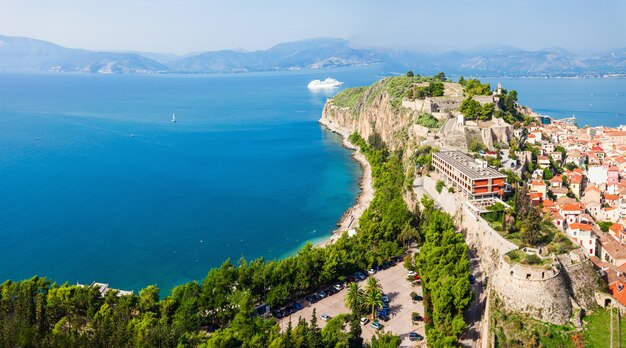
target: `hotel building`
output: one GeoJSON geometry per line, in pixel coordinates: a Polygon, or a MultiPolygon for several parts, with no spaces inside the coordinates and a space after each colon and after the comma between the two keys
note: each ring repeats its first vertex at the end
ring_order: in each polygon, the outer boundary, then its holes
{"type": "Polygon", "coordinates": [[[477,160],[464,153],[457,151],[443,151],[432,154],[432,163],[435,168],[445,179],[447,183],[470,198],[475,199],[495,197],[501,197],[504,192],[505,180],[506,176],[494,169],[487,166],[486,161],[477,160]]]}

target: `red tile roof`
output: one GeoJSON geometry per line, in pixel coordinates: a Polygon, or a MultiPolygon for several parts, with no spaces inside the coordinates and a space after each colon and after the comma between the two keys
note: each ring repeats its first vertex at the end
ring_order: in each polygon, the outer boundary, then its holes
{"type": "Polygon", "coordinates": [[[615,223],[609,229],[617,234],[618,233],[624,230],[623,229],[622,225],[615,223]]]}
{"type": "Polygon", "coordinates": [[[623,305],[626,305],[626,284],[625,284],[620,280],[618,280],[609,285],[609,292],[617,301],[623,305]]]}
{"type": "Polygon", "coordinates": [[[588,224],[576,223],[572,223],[568,226],[573,230],[579,230],[592,231],[592,225],[588,224]]]}

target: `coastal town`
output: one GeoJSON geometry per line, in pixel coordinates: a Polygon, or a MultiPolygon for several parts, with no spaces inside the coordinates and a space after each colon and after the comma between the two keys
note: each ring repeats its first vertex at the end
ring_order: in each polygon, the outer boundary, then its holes
{"type": "Polygon", "coordinates": [[[523,137],[538,150],[533,156],[534,170],[527,182],[531,202],[542,210],[560,230],[566,233],[569,238],[583,250],[585,254],[593,263],[607,284],[609,292],[619,304],[626,306],[626,291],[623,291],[626,283],[626,227],[626,125],[617,128],[599,127],[591,127],[579,128],[569,122],[556,121],[548,124],[536,125],[524,129],[523,137]]]}
{"type": "MultiPolygon", "coordinates": [[[[493,89],[477,80],[461,78],[458,83],[440,79],[412,82],[410,72],[406,76],[408,92],[396,94],[401,100],[401,109],[390,107],[394,96],[387,95],[381,104],[350,103],[342,93],[327,103],[320,123],[347,139],[354,130],[373,141],[380,136],[390,148],[408,150],[405,161],[414,167],[413,183],[404,198],[409,205],[419,203],[420,209],[427,209],[430,199],[436,208],[454,217],[458,232],[463,234],[469,248],[473,301],[465,311],[466,330],[458,341],[463,346],[480,347],[521,344],[525,340],[540,342],[543,322],[565,328],[558,334],[577,342],[589,335],[584,327],[603,313],[610,313],[610,323],[626,314],[626,298],[624,294],[626,251],[622,244],[626,239],[626,127],[577,127],[575,118],[556,119],[539,114],[518,103],[515,91],[508,92],[500,84],[493,89]],[[522,330],[510,328],[516,315],[531,328],[522,330]],[[370,125],[375,123],[386,125],[375,130],[370,125]],[[349,113],[359,114],[359,119],[350,118],[349,113]],[[400,132],[407,132],[408,137],[399,137],[400,132]]],[[[421,335],[431,333],[432,326],[412,328],[421,335]]],[[[410,332],[405,329],[391,331],[403,338],[410,332]]],[[[360,231],[357,223],[350,231],[352,236],[360,231]]],[[[612,332],[609,337],[612,343],[618,337],[612,332]]],[[[341,227],[335,234],[336,239],[343,232],[341,227]]],[[[413,346],[407,341],[400,346],[413,346]]]]}

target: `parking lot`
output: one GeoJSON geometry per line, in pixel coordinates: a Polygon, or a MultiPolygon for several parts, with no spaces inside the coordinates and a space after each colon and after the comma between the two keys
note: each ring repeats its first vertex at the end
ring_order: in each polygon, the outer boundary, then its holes
{"type": "MultiPolygon", "coordinates": [[[[415,292],[422,297],[421,286],[413,284],[407,280],[407,271],[400,262],[386,270],[382,270],[373,275],[382,286],[383,291],[389,298],[390,315],[388,321],[380,321],[383,326],[383,330],[391,332],[401,337],[402,341],[400,347],[417,347],[426,346],[426,339],[419,341],[411,341],[408,333],[415,332],[424,337],[424,324],[421,320],[416,326],[412,324],[412,312],[417,312],[421,316],[425,315],[422,301],[413,302],[410,296],[411,292],[415,292]]],[[[279,322],[282,330],[286,329],[289,321],[295,326],[300,317],[310,322],[313,309],[316,309],[318,326],[323,327],[327,324],[319,317],[324,314],[334,317],[339,314],[350,313],[344,302],[346,290],[345,289],[309,305],[303,298],[300,302],[304,308],[289,316],[281,318],[279,322]]],[[[371,322],[362,327],[362,336],[367,343],[377,330],[371,327],[371,322]]],[[[365,281],[359,281],[361,286],[365,286],[365,281]]]]}

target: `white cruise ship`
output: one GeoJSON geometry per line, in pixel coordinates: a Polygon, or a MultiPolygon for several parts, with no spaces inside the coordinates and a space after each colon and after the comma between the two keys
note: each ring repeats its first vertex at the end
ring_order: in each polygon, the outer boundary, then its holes
{"type": "Polygon", "coordinates": [[[308,84],[308,88],[311,89],[322,89],[335,88],[340,87],[344,83],[329,77],[322,81],[318,79],[316,79],[312,81],[308,84]]]}

